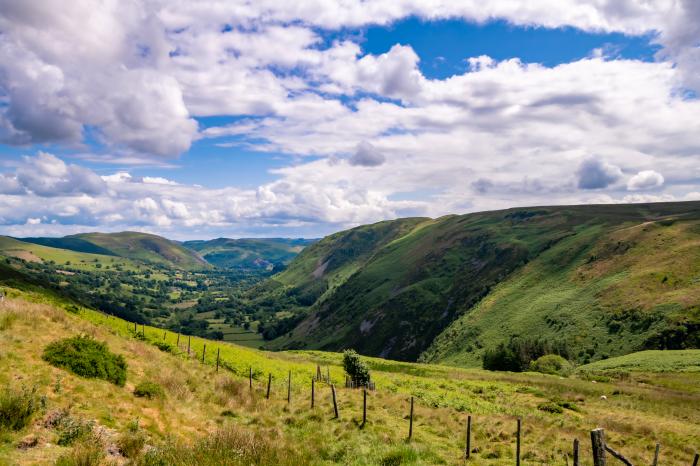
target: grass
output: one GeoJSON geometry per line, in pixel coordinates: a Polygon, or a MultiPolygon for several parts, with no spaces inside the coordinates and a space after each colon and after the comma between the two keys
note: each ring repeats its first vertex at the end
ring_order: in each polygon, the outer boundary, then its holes
{"type": "MultiPolygon", "coordinates": [[[[46,397],[47,411],[69,409],[75,418],[95,419],[107,447],[132,432],[135,419],[154,451],[147,455],[144,449],[132,454],[134,464],[340,464],[361,465],[394,464],[461,464],[466,413],[473,415],[474,464],[493,465],[513,463],[515,418],[523,417],[523,453],[530,464],[563,464],[573,438],[579,438],[584,446],[590,428],[604,427],[610,443],[638,464],[650,462],[655,442],[662,443],[662,460],[668,464],[690,464],[700,427],[700,372],[650,373],[619,379],[590,380],[589,376],[567,378],[531,373],[502,373],[365,358],[378,389],[368,395],[368,424],[360,430],[362,392],[343,388],[342,354],[319,352],[270,353],[192,337],[189,356],[185,339],[166,331],[166,342],[172,345],[176,354],[160,351],[153,343],[163,340],[163,330],[146,327],[146,340],[135,339],[129,323],[85,309],[70,314],[61,308],[63,304],[47,297],[10,290],[0,313],[12,312],[18,315],[10,330],[0,332],[0,387],[10,384],[18,373],[26,384],[37,385],[37,393],[46,397]],[[104,381],[78,377],[44,363],[40,350],[50,342],[79,334],[89,334],[129,360],[127,382],[123,388],[104,381]],[[328,368],[338,390],[340,420],[333,419],[329,387],[317,383],[316,409],[309,408],[310,380],[318,364],[328,368]],[[134,381],[152,380],[163,388],[166,397],[155,399],[133,397],[134,381]],[[409,396],[415,397],[414,439],[406,444],[409,396]],[[556,403],[564,412],[555,414],[537,409],[542,403],[556,403]],[[286,403],[287,371],[292,373],[292,402],[286,403]],[[273,376],[272,397],[264,400],[268,372],[273,376]],[[214,367],[217,348],[225,365],[217,374],[214,367]],[[254,370],[253,390],[248,389],[248,367],[254,370]],[[204,343],[208,346],[204,364],[200,363],[204,343]],[[563,403],[577,407],[579,411],[564,407],[563,403]],[[61,389],[55,390],[59,376],[61,389]]],[[[38,464],[97,453],[78,440],[71,448],[56,445],[57,431],[37,421],[0,442],[0,462],[38,464]],[[33,448],[17,449],[15,445],[28,434],[46,439],[33,448]]],[[[592,464],[588,451],[584,448],[583,465],[592,464]]]]}
{"type": "Polygon", "coordinates": [[[700,372],[700,349],[689,350],[669,350],[663,351],[655,350],[643,351],[604,360],[581,366],[578,370],[582,372],[604,372],[613,371],[646,372],[652,373],[659,372],[700,372]]]}

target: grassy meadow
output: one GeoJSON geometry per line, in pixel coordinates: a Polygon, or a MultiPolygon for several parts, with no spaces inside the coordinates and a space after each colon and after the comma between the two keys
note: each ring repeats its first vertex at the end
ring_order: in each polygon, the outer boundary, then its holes
{"type": "Polygon", "coordinates": [[[503,373],[367,358],[377,390],[368,394],[368,423],[361,429],[362,392],[343,388],[342,354],[312,351],[270,353],[231,344],[181,336],[160,329],[139,326],[135,335],[133,324],[83,308],[69,313],[67,304],[42,294],[8,290],[8,298],[0,307],[0,388],[35,387],[44,401],[28,426],[17,432],[4,430],[0,435],[0,464],[54,464],[59,457],[78,457],[91,449],[84,443],[59,447],[60,436],[47,420],[55,412],[66,409],[74,419],[93,420],[108,453],[103,462],[142,464],[347,464],[352,465],[463,464],[464,424],[468,413],[473,417],[471,465],[514,464],[516,418],[523,418],[523,464],[565,464],[574,437],[582,442],[582,465],[592,465],[587,441],[590,429],[604,426],[609,443],[637,464],[651,463],[655,442],[661,443],[661,464],[690,464],[695,450],[700,449],[700,372],[692,369],[700,357],[699,351],[675,352],[639,356],[637,362],[608,359],[609,367],[584,366],[570,378],[531,373],[503,373]],[[55,340],[80,334],[92,335],[129,362],[125,387],[94,379],[83,379],[41,360],[43,348],[55,340]],[[310,408],[310,381],[318,365],[327,368],[337,388],[340,418],[334,420],[329,386],[316,384],[316,407],[310,408]],[[687,371],[649,372],[643,363],[651,358],[663,361],[667,355],[675,360],[668,369],[691,368],[687,371]],[[134,388],[148,381],[162,388],[164,396],[151,399],[134,397],[134,388]],[[407,442],[409,398],[415,397],[414,436],[407,442]],[[147,448],[127,448],[139,434],[147,448]],[[271,398],[264,399],[268,373],[272,376],[271,398]],[[292,373],[291,403],[287,403],[287,376],[292,373]],[[253,368],[253,391],[248,388],[248,372],[253,368]],[[164,340],[173,351],[157,349],[164,340]],[[214,370],[218,350],[222,368],[214,370]],[[562,407],[561,413],[552,412],[551,405],[562,407]]]}

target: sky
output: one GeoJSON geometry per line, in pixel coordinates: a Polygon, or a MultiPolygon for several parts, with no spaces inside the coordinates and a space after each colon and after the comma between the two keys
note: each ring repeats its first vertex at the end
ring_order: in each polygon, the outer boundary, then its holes
{"type": "Polygon", "coordinates": [[[406,216],[438,216],[521,206],[699,200],[700,189],[700,2],[689,0],[493,0],[344,0],[257,1],[191,0],[0,0],[0,234],[15,236],[59,236],[89,231],[146,231],[181,240],[223,237],[318,237],[357,225],[406,216]]]}

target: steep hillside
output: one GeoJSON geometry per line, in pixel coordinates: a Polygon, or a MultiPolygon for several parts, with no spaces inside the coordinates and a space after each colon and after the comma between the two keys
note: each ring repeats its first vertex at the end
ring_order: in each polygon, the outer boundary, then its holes
{"type": "Polygon", "coordinates": [[[263,238],[241,239],[218,238],[213,240],[205,241],[187,241],[182,243],[183,246],[196,252],[212,265],[223,268],[271,268],[277,264],[286,265],[307,246],[311,244],[316,240],[277,238],[263,238]]]}
{"type": "Polygon", "coordinates": [[[308,301],[310,314],[291,332],[271,342],[273,348],[315,348],[331,350],[352,347],[365,354],[408,360],[440,361],[469,366],[479,365],[483,351],[517,335],[530,338],[553,338],[568,346],[574,359],[584,362],[647,348],[671,348],[697,345],[700,301],[698,278],[700,274],[700,202],[623,205],[543,207],[480,213],[409,222],[397,221],[404,228],[389,241],[379,243],[369,238],[364,243],[365,261],[358,263],[332,287],[321,273],[337,252],[332,241],[323,240],[299,256],[285,272],[266,284],[280,295],[280,283],[287,294],[296,290],[316,290],[308,301]]]}
{"type": "Polygon", "coordinates": [[[621,380],[595,375],[565,378],[536,374],[509,374],[366,358],[377,388],[367,394],[367,423],[362,425],[363,391],[343,388],[342,355],[335,353],[307,352],[268,353],[197,338],[189,340],[160,329],[140,326],[136,334],[131,324],[42,294],[6,289],[8,296],[0,305],[0,417],[24,400],[30,399],[27,421],[11,429],[0,423],[0,464],[58,464],[111,464],[191,466],[258,465],[464,465],[464,427],[467,413],[472,416],[471,463],[482,465],[515,464],[515,418],[522,418],[522,461],[526,464],[565,464],[574,438],[581,440],[581,464],[592,464],[587,439],[592,428],[605,427],[607,440],[636,464],[651,464],[654,442],[661,442],[661,464],[691,464],[700,434],[700,372],[629,373],[621,380]],[[45,348],[56,340],[89,334],[126,361],[126,383],[122,386],[94,378],[85,378],[47,363],[42,356],[45,348]],[[314,406],[310,406],[310,381],[319,363],[335,384],[340,417],[334,417],[330,385],[316,381],[314,406]],[[412,440],[407,442],[409,397],[415,400],[412,440]],[[145,385],[153,396],[136,396],[145,385]],[[288,402],[288,377],[291,373],[291,396],[288,402]],[[273,381],[267,400],[268,373],[273,381]],[[248,379],[249,369],[253,372],[252,390],[248,379]],[[220,358],[220,370],[215,370],[217,354],[220,358]]]}
{"type": "Polygon", "coordinates": [[[80,240],[94,245],[121,257],[184,269],[194,269],[208,267],[207,262],[196,253],[175,242],[156,235],[137,232],[121,232],[119,233],[90,233],[68,236],[63,240],[80,240]]]}

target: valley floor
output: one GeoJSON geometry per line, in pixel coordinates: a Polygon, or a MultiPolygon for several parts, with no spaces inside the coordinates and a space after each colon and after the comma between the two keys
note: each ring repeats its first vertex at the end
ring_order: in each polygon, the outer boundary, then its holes
{"type": "Polygon", "coordinates": [[[0,464],[54,464],[59,457],[72,454],[74,447],[58,447],[56,430],[47,426],[46,417],[64,408],[76,419],[94,420],[104,437],[107,464],[346,464],[350,465],[463,464],[466,417],[472,415],[472,465],[514,464],[516,419],[522,418],[522,464],[566,464],[574,438],[581,440],[583,465],[591,465],[589,431],[603,426],[609,443],[636,464],[651,464],[656,443],[661,443],[660,464],[691,464],[694,453],[700,449],[700,372],[581,372],[569,378],[529,373],[501,373],[367,358],[378,390],[368,393],[367,424],[361,429],[362,391],[344,388],[341,354],[317,352],[268,353],[220,342],[192,338],[187,356],[188,338],[181,336],[175,354],[159,350],[153,343],[165,341],[176,348],[178,335],[145,326],[145,338],[137,338],[132,324],[86,309],[68,313],[64,304],[39,295],[11,290],[0,308],[0,388],[36,387],[46,402],[29,426],[19,432],[0,432],[0,464]],[[81,378],[46,364],[41,358],[43,349],[50,341],[85,333],[107,343],[111,351],[124,355],[129,365],[125,387],[81,378]],[[310,408],[311,380],[319,364],[338,388],[339,420],[333,417],[330,386],[316,383],[316,407],[310,408]],[[125,458],[117,446],[136,421],[147,437],[146,448],[125,458]],[[134,397],[134,386],[146,380],[162,386],[166,396],[154,399],[134,397]],[[416,401],[412,440],[407,442],[410,396],[416,401]],[[273,378],[270,399],[265,399],[268,373],[273,378]],[[291,401],[287,403],[287,377],[291,374],[291,401]],[[249,389],[248,370],[253,369],[253,390],[249,389]],[[214,369],[218,352],[221,369],[214,369]]]}

